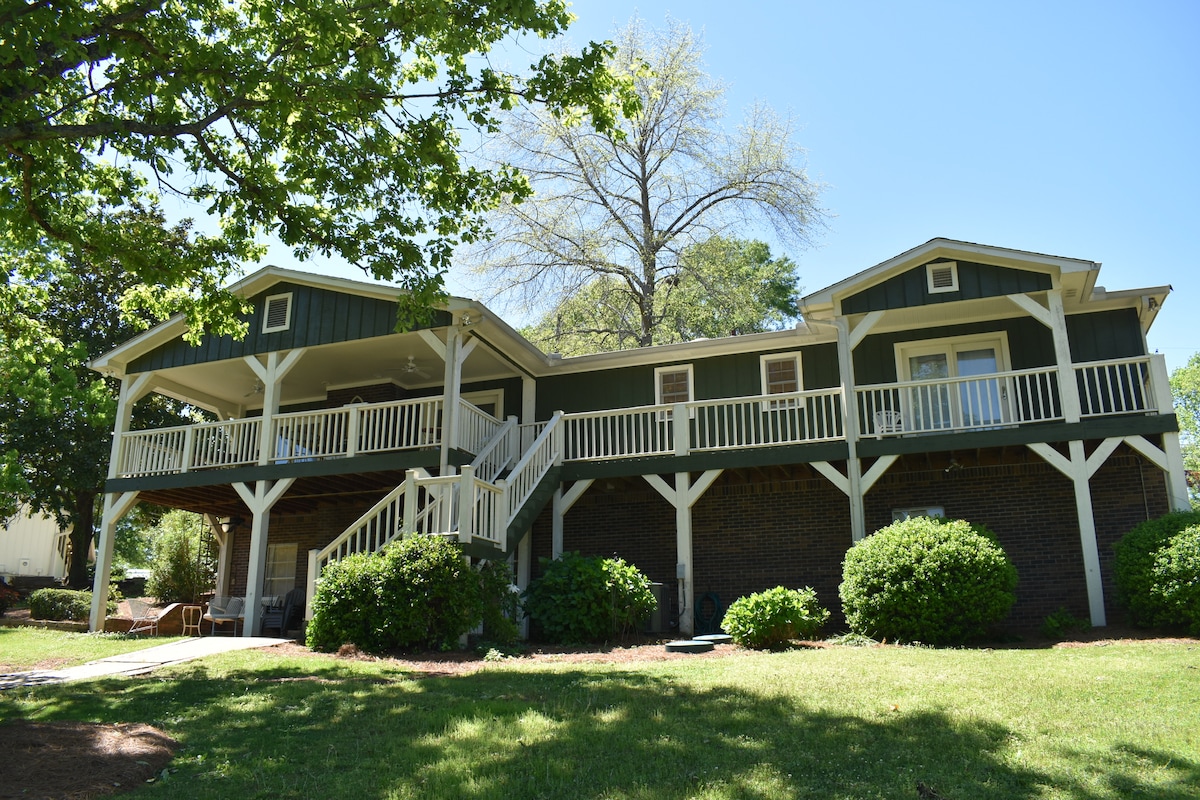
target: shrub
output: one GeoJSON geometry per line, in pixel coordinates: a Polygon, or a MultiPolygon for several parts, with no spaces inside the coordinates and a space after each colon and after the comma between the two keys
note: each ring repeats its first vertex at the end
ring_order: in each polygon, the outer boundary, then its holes
{"type": "Polygon", "coordinates": [[[894,523],[857,543],[846,554],[842,583],[839,590],[847,622],[853,632],[873,637],[932,644],[958,643],[984,633],[988,625],[1004,618],[1015,601],[1016,571],[989,530],[962,520],[946,521],[919,516],[894,523]]]}
{"type": "Polygon", "coordinates": [[[1040,628],[1041,633],[1045,638],[1059,639],[1070,633],[1087,631],[1092,627],[1089,620],[1075,617],[1066,607],[1061,607],[1046,617],[1040,628]]]}
{"type": "Polygon", "coordinates": [[[426,648],[443,649],[453,647],[459,638],[479,622],[483,613],[480,575],[467,564],[460,548],[441,537],[415,536],[393,544],[379,554],[356,555],[330,565],[324,572],[313,602],[313,618],[307,628],[307,646],[319,651],[333,651],[350,642],[363,651],[376,653],[426,648]]]}
{"type": "Polygon", "coordinates": [[[524,596],[525,612],[538,624],[544,637],[553,642],[568,643],[604,641],[630,631],[651,613],[656,606],[649,579],[637,568],[618,558],[585,557],[577,553],[566,553],[557,560],[541,559],[542,575],[531,583],[524,596]]]}
{"type": "Polygon", "coordinates": [[[519,612],[519,595],[514,591],[512,570],[506,561],[488,561],[479,568],[479,574],[483,606],[483,640],[497,645],[509,645],[519,638],[519,629],[516,622],[519,612]]]}
{"type": "Polygon", "coordinates": [[[155,530],[150,576],[146,582],[145,591],[161,603],[182,602],[194,602],[204,593],[211,590],[215,582],[216,567],[211,548],[202,547],[203,538],[211,535],[198,515],[180,511],[172,511],[164,516],[155,530]]]}
{"type": "Polygon", "coordinates": [[[1115,543],[1114,573],[1118,601],[1129,610],[1132,623],[1144,626],[1187,624],[1200,613],[1194,610],[1190,619],[1184,612],[1189,594],[1200,591],[1195,588],[1200,582],[1200,571],[1194,566],[1200,556],[1188,553],[1188,541],[1195,541],[1195,535],[1183,536],[1178,547],[1174,543],[1176,538],[1190,528],[1200,525],[1200,511],[1174,513],[1141,523],[1115,543]],[[1164,562],[1158,564],[1161,555],[1164,562]]]}
{"type": "Polygon", "coordinates": [[[1188,527],[1171,538],[1167,545],[1159,550],[1155,557],[1152,573],[1155,594],[1159,596],[1166,612],[1177,622],[1188,626],[1190,633],[1200,636],[1200,524],[1188,527]]]}
{"type": "MultiPolygon", "coordinates": [[[[53,620],[88,621],[90,614],[93,595],[91,591],[46,588],[37,590],[29,595],[30,616],[35,619],[53,620]]],[[[106,606],[106,614],[116,613],[119,594],[110,583],[108,600],[106,606]]]]}
{"type": "Polygon", "coordinates": [[[815,591],[810,588],[791,590],[781,586],[737,599],[729,606],[722,623],[722,628],[740,645],[753,648],[767,648],[780,645],[794,638],[810,639],[829,618],[829,611],[818,604],[815,591]]]}

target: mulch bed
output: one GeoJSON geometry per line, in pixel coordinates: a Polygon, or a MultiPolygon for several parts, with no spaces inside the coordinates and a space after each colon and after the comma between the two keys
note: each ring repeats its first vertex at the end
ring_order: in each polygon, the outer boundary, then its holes
{"type": "Polygon", "coordinates": [[[162,731],[145,724],[104,724],[81,722],[32,722],[17,720],[0,724],[0,753],[6,754],[0,761],[0,798],[50,798],[66,800],[88,800],[131,790],[159,777],[180,745],[162,731]]]}

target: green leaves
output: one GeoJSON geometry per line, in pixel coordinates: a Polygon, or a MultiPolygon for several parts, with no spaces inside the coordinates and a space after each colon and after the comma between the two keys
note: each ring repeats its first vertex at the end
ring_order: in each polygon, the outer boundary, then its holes
{"type": "Polygon", "coordinates": [[[560,0],[514,0],[489,4],[452,0],[346,5],[314,0],[272,1],[178,0],[146,3],[83,0],[70,4],[24,4],[0,13],[8,33],[0,60],[0,227],[0,254],[37,250],[96,263],[118,262],[139,287],[128,295],[131,307],[160,314],[184,312],[192,329],[227,333],[235,305],[217,289],[247,261],[260,257],[259,238],[273,232],[302,258],[336,254],[380,279],[397,280],[425,304],[437,296],[454,247],[484,234],[480,215],[505,195],[521,196],[528,188],[510,169],[470,169],[461,163],[459,129],[465,121],[484,132],[498,129],[497,110],[538,102],[560,116],[577,109],[603,131],[615,124],[614,104],[629,106],[627,86],[605,67],[608,45],[591,45],[579,55],[543,59],[525,75],[497,70],[476,57],[510,36],[530,33],[549,38],[563,32],[572,18],[560,0]],[[156,230],[130,228],[122,216],[137,210],[157,214],[168,195],[216,218],[217,234],[173,230],[160,218],[156,230]]]}
{"type": "Polygon", "coordinates": [[[829,618],[830,613],[818,603],[815,591],[809,587],[793,590],[780,586],[765,591],[739,598],[730,605],[722,621],[722,629],[733,637],[734,641],[741,646],[760,649],[782,645],[795,638],[808,639],[815,635],[829,618]]]}

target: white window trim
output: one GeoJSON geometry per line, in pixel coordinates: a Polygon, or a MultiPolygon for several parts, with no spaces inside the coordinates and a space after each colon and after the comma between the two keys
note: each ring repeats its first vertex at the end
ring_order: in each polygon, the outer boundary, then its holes
{"type": "MultiPolygon", "coordinates": [[[[687,390],[688,398],[686,402],[695,401],[694,376],[693,365],[689,363],[658,367],[654,371],[655,405],[665,405],[662,394],[662,374],[671,373],[685,371],[687,375],[687,390]]],[[[671,419],[671,412],[665,411],[660,413],[660,419],[671,419]]],[[[689,410],[689,417],[694,416],[696,410],[693,408],[689,410]]]]}
{"type": "Polygon", "coordinates": [[[940,262],[927,264],[926,267],[928,290],[930,294],[946,293],[959,291],[959,284],[957,266],[957,262],[952,261],[950,262],[940,262]],[[952,283],[948,286],[935,286],[934,271],[943,269],[949,269],[952,283]]]}
{"type": "Polygon", "coordinates": [[[296,561],[298,553],[298,545],[294,542],[268,544],[264,575],[264,595],[281,596],[288,590],[295,588],[296,574],[296,561]],[[278,577],[270,574],[271,566],[278,562],[290,567],[290,583],[285,591],[279,592],[267,591],[272,581],[288,581],[286,568],[278,577]],[[292,556],[290,562],[286,561],[279,562],[278,558],[271,557],[281,550],[290,550],[292,556]]]}
{"type": "MultiPolygon", "coordinates": [[[[900,382],[908,382],[913,380],[909,371],[909,357],[927,355],[942,352],[953,352],[961,350],[981,349],[980,346],[994,345],[997,351],[997,372],[1010,372],[1010,363],[1007,331],[997,331],[987,333],[948,337],[924,340],[913,340],[898,342],[894,345],[897,375],[900,382]]],[[[949,379],[955,379],[957,375],[951,375],[949,379]]]]}
{"type": "MultiPolygon", "coordinates": [[[[797,392],[804,391],[802,356],[800,350],[787,352],[766,354],[760,355],[760,387],[762,396],[770,396],[768,378],[768,363],[793,359],[795,364],[797,392]]],[[[773,411],[797,407],[797,402],[775,401],[766,403],[766,410],[773,411]]]]}
{"type": "Polygon", "coordinates": [[[262,334],[288,330],[290,327],[293,295],[290,292],[269,296],[265,299],[263,309],[263,321],[262,334]],[[270,311],[273,301],[284,300],[286,303],[285,307],[284,320],[281,325],[269,326],[270,318],[270,311]]]}
{"type": "Polygon", "coordinates": [[[477,406],[489,403],[495,403],[495,417],[502,421],[504,420],[503,389],[492,389],[479,391],[461,393],[460,398],[477,406]]]}
{"type": "Polygon", "coordinates": [[[944,506],[918,506],[906,508],[893,509],[892,514],[893,522],[900,521],[914,517],[921,516],[933,518],[945,518],[944,506]]]}

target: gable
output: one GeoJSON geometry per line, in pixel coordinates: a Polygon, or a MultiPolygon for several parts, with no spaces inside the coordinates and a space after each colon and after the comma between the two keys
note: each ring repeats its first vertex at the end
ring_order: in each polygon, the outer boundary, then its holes
{"type": "MultiPolygon", "coordinates": [[[[179,337],[155,348],[131,362],[128,371],[134,373],[243,357],[248,355],[390,335],[395,333],[396,319],[396,302],[286,281],[273,285],[249,298],[253,307],[247,318],[248,333],[241,341],[229,336],[205,338],[195,347],[179,337]],[[283,297],[290,297],[286,316],[280,313],[283,297]]],[[[450,324],[450,313],[440,310],[434,312],[431,328],[450,324]]]]}
{"type": "Polygon", "coordinates": [[[841,303],[842,314],[855,314],[1000,296],[1011,294],[1045,291],[1052,288],[1052,278],[1049,273],[946,258],[936,258],[866,288],[843,299],[841,303]],[[942,291],[930,286],[952,270],[956,279],[956,288],[942,291]],[[930,280],[931,268],[939,273],[936,279],[930,280]]]}

